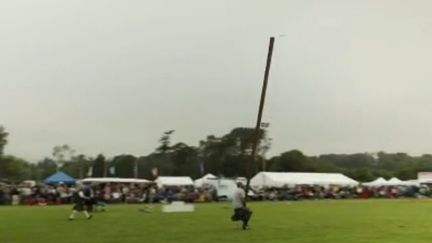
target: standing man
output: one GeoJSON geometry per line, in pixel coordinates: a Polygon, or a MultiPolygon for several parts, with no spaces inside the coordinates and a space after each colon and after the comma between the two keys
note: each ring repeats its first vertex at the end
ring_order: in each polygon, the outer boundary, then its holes
{"type": "Polygon", "coordinates": [[[234,191],[232,203],[234,211],[234,215],[231,218],[232,221],[242,221],[243,223],[242,225],[242,229],[245,230],[249,228],[248,223],[250,219],[252,214],[251,210],[246,207],[246,202],[245,204],[246,197],[244,187],[242,183],[238,182],[236,190],[234,191]]]}
{"type": "Polygon", "coordinates": [[[85,195],[83,188],[80,185],[77,189],[77,191],[73,193],[72,199],[74,203],[73,209],[71,215],[69,216],[69,220],[74,220],[76,212],[83,212],[87,219],[91,219],[93,217],[87,212],[86,205],[86,201],[92,200],[91,199],[91,198],[85,195]]]}

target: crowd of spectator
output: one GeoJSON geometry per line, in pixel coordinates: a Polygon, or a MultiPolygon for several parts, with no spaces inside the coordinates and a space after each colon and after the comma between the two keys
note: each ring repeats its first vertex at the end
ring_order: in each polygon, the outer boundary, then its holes
{"type": "MultiPolygon", "coordinates": [[[[154,184],[130,184],[108,183],[94,185],[82,185],[85,187],[91,187],[92,195],[96,200],[111,203],[153,203],[177,201],[194,202],[202,202],[217,201],[218,199],[215,189],[211,187],[195,188],[192,186],[170,187],[158,187],[154,184]]],[[[71,203],[73,193],[77,191],[79,187],[60,184],[58,185],[37,185],[33,186],[23,185],[0,185],[0,205],[10,204],[15,205],[54,205],[71,203]]]]}
{"type": "MultiPolygon", "coordinates": [[[[415,198],[428,197],[432,196],[432,189],[428,186],[411,186],[353,187],[344,187],[332,186],[326,187],[318,186],[302,185],[302,186],[275,188],[265,188],[258,190],[251,190],[249,196],[254,200],[267,200],[271,201],[284,200],[308,200],[331,199],[351,199],[358,198],[362,199],[375,198],[395,198],[408,197],[415,198]]],[[[170,187],[158,187],[154,184],[129,184],[106,183],[95,185],[85,185],[91,188],[93,197],[99,201],[103,201],[109,203],[153,203],[177,201],[194,202],[210,202],[219,200],[217,190],[211,186],[207,186],[200,188],[196,188],[192,186],[170,187]]],[[[8,185],[2,184],[0,187],[0,205],[49,205],[66,204],[71,203],[72,194],[77,190],[77,186],[70,186],[62,184],[56,185],[36,185],[32,186],[24,185],[8,185]]]]}
{"type": "Polygon", "coordinates": [[[261,190],[257,193],[259,200],[291,200],[322,199],[354,199],[383,198],[402,198],[400,197],[415,198],[430,197],[432,191],[430,187],[425,185],[423,186],[392,186],[370,187],[359,186],[357,187],[347,187],[331,186],[327,187],[303,185],[291,188],[287,187],[281,188],[266,188],[261,190]]]}

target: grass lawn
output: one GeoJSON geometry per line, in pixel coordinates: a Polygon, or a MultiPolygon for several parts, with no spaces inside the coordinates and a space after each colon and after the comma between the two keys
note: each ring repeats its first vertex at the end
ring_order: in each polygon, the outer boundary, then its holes
{"type": "Polygon", "coordinates": [[[251,222],[251,230],[242,231],[239,223],[230,222],[231,209],[229,203],[211,204],[197,204],[194,213],[177,213],[165,214],[160,212],[159,206],[154,207],[152,213],[138,212],[144,205],[114,205],[108,207],[108,211],[94,214],[94,218],[86,221],[81,214],[72,223],[66,220],[70,212],[70,206],[31,207],[27,206],[12,207],[8,206],[0,206],[0,243],[88,243],[147,242],[151,243],[170,242],[221,242],[314,242],[327,243],[342,242],[346,243],[357,242],[395,243],[400,242],[432,242],[432,200],[402,200],[359,200],[280,202],[270,202],[250,203],[250,207],[254,212],[251,222]]]}

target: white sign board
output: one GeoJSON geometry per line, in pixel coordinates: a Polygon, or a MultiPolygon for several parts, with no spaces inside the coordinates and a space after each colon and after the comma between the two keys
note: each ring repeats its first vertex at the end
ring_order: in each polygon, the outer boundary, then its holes
{"type": "Polygon", "coordinates": [[[175,201],[168,205],[163,205],[162,208],[162,212],[166,213],[181,212],[193,212],[194,210],[194,205],[188,204],[183,203],[185,202],[179,201],[175,201]]]}

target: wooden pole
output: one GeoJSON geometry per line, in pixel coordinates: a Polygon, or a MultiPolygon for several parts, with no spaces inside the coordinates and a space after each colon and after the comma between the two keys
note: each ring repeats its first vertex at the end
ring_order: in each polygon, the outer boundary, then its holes
{"type": "Polygon", "coordinates": [[[247,197],[250,186],[251,172],[251,166],[255,163],[256,157],[257,148],[259,141],[260,137],[261,125],[262,116],[265,103],[266,94],[271,64],[273,49],[275,38],[270,36],[266,66],[264,76],[263,84],[261,93],[261,97],[259,107],[254,136],[254,137],[250,162],[246,165],[246,171],[247,183],[245,192],[247,197]]]}

